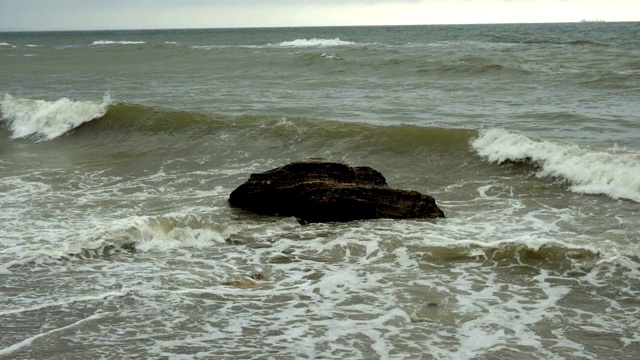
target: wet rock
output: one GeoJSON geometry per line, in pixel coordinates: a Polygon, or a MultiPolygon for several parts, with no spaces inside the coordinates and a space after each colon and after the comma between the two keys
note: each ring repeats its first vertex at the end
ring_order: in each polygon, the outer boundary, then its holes
{"type": "Polygon", "coordinates": [[[302,223],[311,222],[342,222],[355,220],[384,218],[401,219],[435,218],[444,217],[444,213],[438,207],[432,197],[415,191],[393,189],[389,187],[381,173],[369,167],[351,165],[319,159],[310,159],[291,163],[287,165],[261,173],[251,174],[250,178],[231,193],[229,199],[230,206],[248,210],[259,214],[297,217],[302,223]]]}

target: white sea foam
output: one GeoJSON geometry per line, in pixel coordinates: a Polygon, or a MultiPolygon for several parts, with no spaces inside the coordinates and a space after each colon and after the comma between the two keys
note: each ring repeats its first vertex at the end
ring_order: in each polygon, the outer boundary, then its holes
{"type": "MultiPolygon", "coordinates": [[[[465,247],[463,239],[504,240],[519,236],[524,225],[534,226],[541,236],[555,237],[559,230],[546,226],[535,218],[505,217],[483,232],[484,221],[462,216],[438,222],[380,220],[342,224],[311,224],[303,227],[292,219],[269,222],[223,220],[224,224],[212,224],[215,215],[201,224],[197,216],[165,216],[159,217],[131,217],[111,224],[109,233],[129,232],[140,247],[134,261],[76,261],[61,267],[65,272],[70,267],[94,277],[74,284],[72,294],[46,304],[36,301],[24,301],[7,308],[1,315],[22,321],[51,306],[58,311],[70,311],[82,306],[89,311],[92,306],[118,307],[118,314],[109,318],[109,326],[116,330],[104,336],[95,336],[104,329],[87,326],[69,338],[75,343],[90,338],[96,351],[122,357],[131,352],[146,357],[174,356],[179,348],[195,349],[202,357],[221,358],[233,353],[243,357],[277,348],[282,358],[391,358],[402,352],[415,357],[427,352],[438,358],[498,357],[505,352],[526,351],[539,358],[562,358],[562,351],[580,351],[580,345],[570,341],[570,332],[577,327],[591,326],[591,331],[624,332],[624,341],[635,347],[636,314],[616,307],[615,316],[605,314],[593,321],[589,312],[577,317],[568,315],[562,304],[580,279],[558,280],[556,271],[515,266],[516,278],[504,277],[504,267],[483,266],[483,260],[453,261],[438,269],[437,259],[426,255],[436,249],[431,244],[447,237],[451,246],[465,247]],[[193,230],[210,228],[222,238],[235,233],[266,246],[223,245],[218,241],[190,238],[199,236],[193,230]],[[222,283],[243,278],[256,270],[266,277],[248,289],[229,286],[222,283]],[[551,340],[538,330],[548,322],[561,320],[572,323],[571,329],[558,329],[551,340]],[[129,338],[132,332],[144,345],[143,350],[113,346],[129,338]],[[121,305],[125,295],[137,302],[135,307],[121,305]],[[97,290],[111,287],[114,283],[123,284],[125,290],[97,290]],[[169,257],[146,252],[160,252],[171,251],[169,257]],[[547,347],[555,341],[562,349],[547,347]],[[525,271],[524,277],[517,278],[518,271],[525,271]],[[212,340],[221,346],[211,348],[212,340]],[[290,261],[271,261],[287,257],[290,261]]],[[[26,332],[6,340],[5,354],[26,350],[31,341],[41,339],[26,332]]],[[[486,187],[478,190],[482,201],[504,200],[486,187]]],[[[56,273],[57,267],[49,266],[54,281],[70,281],[56,273]]],[[[204,208],[177,210],[183,214],[205,212],[204,208]]],[[[569,209],[559,209],[558,217],[569,216],[569,209]]],[[[69,326],[66,321],[51,326],[69,326]]]]}
{"type": "Polygon", "coordinates": [[[35,335],[24,340],[20,342],[3,349],[0,349],[0,355],[6,355],[19,350],[32,344],[36,340],[43,337],[62,331],[72,328],[81,324],[85,322],[105,317],[109,313],[98,313],[88,317],[75,322],[69,325],[58,328],[53,329],[46,332],[35,335]]]}
{"type": "Polygon", "coordinates": [[[338,60],[344,60],[340,56],[333,54],[322,53],[320,56],[327,59],[338,60]]]}
{"type": "Polygon", "coordinates": [[[116,291],[107,292],[95,295],[90,295],[68,298],[64,300],[46,303],[43,303],[38,305],[16,309],[8,310],[0,310],[0,316],[10,315],[35,311],[39,311],[46,308],[53,307],[69,305],[76,303],[83,302],[93,301],[98,300],[102,300],[109,297],[120,297],[125,296],[128,292],[116,291]]]}
{"type": "Polygon", "coordinates": [[[102,40],[97,40],[92,43],[92,45],[111,45],[115,44],[122,45],[124,45],[145,44],[147,42],[141,41],[122,41],[102,40]]]}
{"type": "Polygon", "coordinates": [[[41,140],[51,140],[84,123],[105,115],[111,102],[110,97],[107,93],[101,102],[87,101],[73,101],[67,98],[62,98],[55,101],[38,100],[21,98],[16,98],[6,93],[0,106],[2,114],[2,119],[8,122],[14,138],[21,138],[33,136],[41,140]]]}
{"type": "Polygon", "coordinates": [[[136,217],[128,220],[133,225],[126,231],[129,233],[130,239],[137,242],[136,249],[140,251],[150,251],[155,250],[166,251],[170,249],[181,248],[202,248],[225,242],[223,233],[211,228],[195,228],[188,226],[175,226],[172,222],[165,219],[140,218],[136,217]]]}
{"type": "Polygon", "coordinates": [[[471,144],[478,154],[491,162],[501,163],[508,160],[516,161],[529,160],[540,166],[538,175],[562,178],[571,184],[571,190],[578,193],[593,194],[605,194],[615,199],[622,198],[640,202],[640,155],[635,153],[596,151],[570,144],[561,144],[543,140],[537,141],[523,135],[496,128],[482,129],[478,137],[472,140],[471,144]]]}
{"type": "Polygon", "coordinates": [[[298,39],[291,41],[285,41],[278,44],[278,46],[289,47],[326,47],[335,46],[354,45],[354,42],[344,41],[338,38],[332,39],[313,38],[309,39],[298,39]]]}
{"type": "Polygon", "coordinates": [[[4,42],[0,42],[0,46],[12,46],[11,44],[4,42]]]}

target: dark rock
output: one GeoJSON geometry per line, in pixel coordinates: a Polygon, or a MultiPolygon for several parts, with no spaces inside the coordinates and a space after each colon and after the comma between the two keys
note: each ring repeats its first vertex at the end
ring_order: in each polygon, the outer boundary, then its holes
{"type": "Polygon", "coordinates": [[[287,165],[261,173],[251,175],[248,181],[241,185],[230,194],[229,202],[231,206],[267,215],[293,216],[304,222],[340,222],[364,219],[386,218],[403,219],[430,218],[444,217],[444,213],[438,208],[433,197],[414,191],[393,189],[389,187],[381,173],[369,167],[356,167],[341,163],[318,159],[311,159],[291,163],[287,165]]]}

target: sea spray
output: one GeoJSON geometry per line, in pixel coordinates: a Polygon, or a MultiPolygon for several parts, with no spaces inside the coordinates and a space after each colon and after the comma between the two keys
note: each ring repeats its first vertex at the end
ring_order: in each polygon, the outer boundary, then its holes
{"type": "Polygon", "coordinates": [[[67,98],[61,98],[55,101],[38,100],[32,99],[18,98],[6,93],[0,106],[3,120],[7,121],[12,132],[12,138],[35,137],[38,141],[54,139],[84,123],[105,115],[108,107],[112,102],[108,92],[101,102],[87,101],[74,101],[67,98]]]}
{"type": "Polygon", "coordinates": [[[531,161],[539,166],[538,176],[558,177],[567,181],[571,184],[571,190],[578,193],[593,194],[605,194],[615,199],[622,198],[640,202],[640,155],[635,153],[596,151],[570,144],[561,144],[543,140],[535,141],[523,135],[514,133],[500,128],[488,128],[480,130],[479,136],[471,141],[472,146],[478,154],[491,162],[501,163],[507,161],[531,161]]]}

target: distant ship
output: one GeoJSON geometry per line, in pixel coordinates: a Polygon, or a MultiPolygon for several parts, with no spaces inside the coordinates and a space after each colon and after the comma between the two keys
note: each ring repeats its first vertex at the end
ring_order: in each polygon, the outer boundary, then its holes
{"type": "Polygon", "coordinates": [[[584,23],[589,23],[596,22],[598,23],[605,22],[605,20],[597,19],[583,19],[579,22],[584,23]]]}

